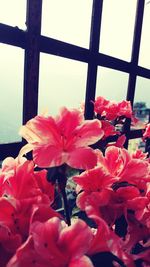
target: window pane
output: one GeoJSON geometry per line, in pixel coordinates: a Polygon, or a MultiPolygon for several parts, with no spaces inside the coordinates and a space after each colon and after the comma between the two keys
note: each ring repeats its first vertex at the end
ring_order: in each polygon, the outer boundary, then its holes
{"type": "Polygon", "coordinates": [[[13,26],[17,26],[22,29],[26,29],[25,20],[26,22],[26,0],[1,0],[0,5],[0,23],[8,24],[9,25],[13,26]]]}
{"type": "Polygon", "coordinates": [[[114,0],[112,1],[108,0],[104,0],[103,7],[102,23],[101,32],[100,48],[100,52],[128,61],[130,61],[131,57],[131,53],[133,37],[134,26],[135,18],[136,6],[137,0],[114,0]]]}
{"type": "Polygon", "coordinates": [[[150,97],[149,99],[150,93],[150,79],[143,78],[141,77],[137,77],[136,86],[136,88],[134,100],[134,105],[136,108],[135,112],[136,112],[137,117],[144,122],[147,122],[149,117],[150,101],[150,97]]]}
{"type": "Polygon", "coordinates": [[[69,108],[73,108],[76,107],[77,109],[84,100],[85,96],[86,78],[87,68],[87,64],[79,62],[58,57],[41,53],[40,60],[40,70],[39,93],[39,114],[46,108],[48,108],[48,112],[53,115],[58,113],[60,107],[65,106],[69,108]]]}
{"type": "Polygon", "coordinates": [[[0,103],[0,123],[1,127],[0,134],[0,143],[8,143],[22,140],[20,139],[22,138],[18,135],[18,131],[22,123],[22,116],[23,82],[23,52],[20,48],[16,48],[12,46],[2,45],[1,43],[0,48],[0,56],[1,60],[0,69],[0,78],[1,76],[0,83],[1,92],[0,103]]]}
{"type": "Polygon", "coordinates": [[[149,4],[145,4],[144,15],[142,30],[141,41],[140,49],[139,60],[139,65],[148,68],[150,68],[150,54],[149,50],[150,46],[150,37],[149,39],[150,31],[150,2],[149,4]]]}
{"type": "Polygon", "coordinates": [[[80,46],[87,47],[89,46],[90,24],[91,22],[92,4],[92,0],[77,0],[73,1],[67,0],[59,1],[61,0],[44,0],[43,3],[42,29],[42,35],[44,35],[60,40],[80,46]]]}
{"type": "Polygon", "coordinates": [[[120,71],[118,71],[111,69],[102,67],[98,67],[97,83],[96,96],[103,96],[107,99],[117,101],[115,102],[121,101],[124,99],[126,99],[127,90],[128,80],[128,74],[120,71]]]}
{"type": "Polygon", "coordinates": [[[142,138],[137,138],[129,140],[128,150],[130,153],[134,153],[137,149],[143,150],[141,151],[145,152],[145,143],[142,138]]]}

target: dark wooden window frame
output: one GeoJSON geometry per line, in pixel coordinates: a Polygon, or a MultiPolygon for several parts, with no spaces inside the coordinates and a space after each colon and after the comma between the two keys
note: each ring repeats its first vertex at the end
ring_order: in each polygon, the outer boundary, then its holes
{"type": "MultiPolygon", "coordinates": [[[[39,75],[40,53],[41,52],[87,63],[88,64],[87,77],[85,101],[85,119],[93,119],[93,106],[90,101],[95,99],[96,86],[97,72],[98,66],[105,67],[124,72],[129,74],[129,78],[126,99],[131,101],[133,106],[135,90],[137,76],[150,79],[150,69],[138,66],[138,62],[142,28],[145,0],[137,0],[136,18],[135,20],[134,35],[132,47],[132,53],[130,62],[125,61],[99,52],[101,23],[103,4],[103,0],[93,0],[90,37],[89,49],[84,48],[41,35],[42,2],[42,0],[27,0],[27,16],[26,18],[27,30],[25,31],[15,27],[0,23],[0,42],[24,49],[24,67],[23,110],[23,123],[24,123],[36,115],[38,108],[38,89],[39,75]]],[[[16,142],[18,143],[0,144],[0,159],[3,159],[7,156],[17,156],[19,150],[22,146],[23,142],[16,142]]],[[[124,129],[127,136],[127,140],[137,138],[142,136],[142,129],[134,130],[130,130],[130,120],[127,120],[124,129]]]]}

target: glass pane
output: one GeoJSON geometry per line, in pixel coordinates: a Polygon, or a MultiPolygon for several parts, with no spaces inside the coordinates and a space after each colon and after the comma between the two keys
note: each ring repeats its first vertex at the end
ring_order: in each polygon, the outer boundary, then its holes
{"type": "Polygon", "coordinates": [[[91,21],[92,5],[92,0],[77,0],[73,1],[67,0],[59,1],[61,0],[44,0],[43,3],[42,29],[42,35],[44,35],[60,40],[80,46],[85,47],[89,47],[90,25],[91,21]]]}
{"type": "Polygon", "coordinates": [[[131,57],[131,53],[133,37],[136,8],[136,6],[137,0],[115,0],[111,1],[109,0],[104,0],[103,7],[102,24],[101,31],[100,48],[100,52],[128,61],[130,61],[131,57]]]}
{"type": "Polygon", "coordinates": [[[143,150],[141,151],[145,152],[145,143],[142,138],[135,138],[137,139],[133,139],[129,140],[128,150],[130,153],[134,153],[137,149],[143,150]]]}
{"type": "Polygon", "coordinates": [[[150,97],[149,99],[150,93],[150,79],[143,78],[141,77],[137,77],[136,86],[136,88],[134,100],[134,108],[136,116],[142,121],[144,122],[148,122],[149,117],[150,101],[150,97]]]}
{"type": "Polygon", "coordinates": [[[0,69],[0,78],[1,76],[0,83],[1,92],[0,103],[0,123],[1,127],[0,134],[0,143],[8,143],[22,140],[18,133],[19,129],[22,124],[22,113],[23,91],[23,75],[24,61],[23,63],[24,58],[22,49],[11,46],[4,45],[0,44],[0,56],[1,60],[0,69]]]}
{"type": "Polygon", "coordinates": [[[126,73],[107,68],[102,67],[98,67],[97,84],[96,92],[96,96],[102,96],[109,100],[113,100],[117,102],[121,101],[126,99],[127,90],[128,80],[129,75],[126,73]]]}
{"type": "Polygon", "coordinates": [[[17,26],[22,29],[26,29],[25,20],[26,22],[26,0],[1,0],[0,3],[0,23],[8,24],[9,25],[13,26],[17,26]]]}
{"type": "Polygon", "coordinates": [[[150,68],[150,54],[149,50],[150,46],[150,37],[149,39],[150,31],[150,2],[149,4],[145,4],[144,15],[142,30],[141,41],[140,49],[139,60],[139,65],[148,68],[150,68]]]}
{"type": "Polygon", "coordinates": [[[39,92],[39,114],[48,107],[49,114],[53,115],[58,113],[60,107],[65,106],[69,108],[73,108],[76,107],[77,109],[84,100],[85,96],[86,79],[87,69],[87,64],[79,62],[58,57],[41,53],[40,60],[40,69],[39,92]]]}

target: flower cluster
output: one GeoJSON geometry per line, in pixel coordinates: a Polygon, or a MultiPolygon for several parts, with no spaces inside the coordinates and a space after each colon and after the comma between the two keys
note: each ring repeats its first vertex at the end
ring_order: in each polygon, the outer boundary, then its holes
{"type": "MultiPolygon", "coordinates": [[[[119,126],[124,124],[125,120],[134,118],[130,102],[124,101],[117,103],[98,97],[93,104],[95,116],[94,120],[84,120],[83,110],[62,108],[58,116],[54,117],[41,115],[30,120],[20,129],[20,133],[27,143],[20,151],[17,158],[8,157],[3,161],[0,173],[0,267],[6,267],[81,267],[108,266],[146,267],[150,266],[150,165],[148,154],[138,150],[131,154],[123,147],[125,136],[119,126]],[[68,175],[72,168],[71,181],[75,187],[76,203],[73,209],[69,208],[69,199],[66,193],[68,184],[68,175]],[[106,139],[117,134],[119,139],[113,144],[106,139]],[[94,150],[94,143],[103,143],[103,150],[98,149],[98,144],[94,150]],[[63,209],[59,209],[58,198],[63,202],[63,209]],[[28,159],[28,154],[32,150],[32,159],[28,159]]],[[[146,124],[142,140],[147,140],[150,136],[150,125],[146,124]]]]}

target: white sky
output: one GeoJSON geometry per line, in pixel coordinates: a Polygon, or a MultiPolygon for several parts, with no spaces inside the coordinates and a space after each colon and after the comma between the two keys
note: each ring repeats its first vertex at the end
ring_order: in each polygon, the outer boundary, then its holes
{"type": "MultiPolygon", "coordinates": [[[[48,107],[50,114],[58,113],[59,107],[64,105],[71,107],[78,107],[83,100],[84,102],[87,68],[87,64],[50,55],[45,54],[41,54],[39,89],[39,112],[48,107]]],[[[1,75],[0,86],[2,92],[0,102],[0,123],[3,127],[0,133],[0,142],[17,140],[19,138],[17,134],[21,123],[23,76],[23,69],[24,53],[22,49],[0,44],[0,60],[1,58],[0,71],[1,75]]],[[[85,48],[89,48],[90,21],[92,8],[92,0],[43,0],[42,33],[43,35],[71,43],[85,48]]],[[[104,0],[102,23],[102,31],[100,43],[100,52],[129,61],[131,57],[131,50],[135,17],[136,0],[104,0]]],[[[97,90],[97,95],[103,95],[107,98],[119,101],[126,98],[125,92],[127,88],[128,78],[128,74],[105,68],[98,67],[97,90]]],[[[0,0],[0,22],[10,25],[19,27],[24,30],[26,29],[25,21],[26,19],[26,0],[0,0]]],[[[150,43],[150,3],[145,8],[139,65],[150,69],[150,55],[149,51],[150,43]]],[[[137,88],[135,97],[136,101],[146,101],[147,105],[150,106],[149,92],[150,88],[150,80],[138,77],[137,82],[137,88]]]]}

